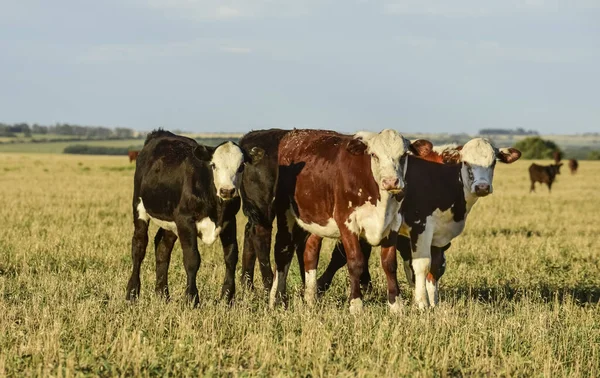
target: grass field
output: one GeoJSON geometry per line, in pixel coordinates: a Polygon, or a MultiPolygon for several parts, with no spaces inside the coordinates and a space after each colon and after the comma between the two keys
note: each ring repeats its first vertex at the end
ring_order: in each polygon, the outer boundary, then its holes
{"type": "MultiPolygon", "coordinates": [[[[201,298],[201,308],[191,310],[183,301],[185,279],[180,246],[175,248],[170,273],[171,302],[165,303],[154,295],[154,258],[152,241],[142,270],[142,297],[134,305],[124,302],[125,288],[131,270],[130,243],[132,233],[131,204],[133,167],[122,157],[73,156],[39,154],[0,154],[1,223],[0,232],[0,376],[147,375],[408,376],[487,375],[496,376],[600,376],[600,194],[600,162],[583,162],[576,177],[563,172],[550,195],[543,187],[535,194],[528,194],[527,161],[497,166],[494,194],[476,204],[465,231],[447,252],[448,268],[441,282],[441,307],[421,314],[409,304],[410,293],[401,269],[398,273],[406,304],[402,315],[389,314],[385,300],[385,281],[376,249],[370,262],[375,288],[366,298],[364,314],[351,317],[347,307],[347,273],[342,270],[315,310],[304,307],[298,293],[301,281],[294,261],[289,282],[292,295],[290,309],[270,311],[261,293],[243,292],[240,286],[232,309],[217,301],[224,270],[219,244],[201,248],[202,261],[198,282],[201,298]]],[[[325,243],[320,268],[324,270],[332,243],[325,243]]],[[[238,231],[240,246],[245,219],[238,215],[238,231]]],[[[157,227],[151,225],[151,239],[157,227]]]]}

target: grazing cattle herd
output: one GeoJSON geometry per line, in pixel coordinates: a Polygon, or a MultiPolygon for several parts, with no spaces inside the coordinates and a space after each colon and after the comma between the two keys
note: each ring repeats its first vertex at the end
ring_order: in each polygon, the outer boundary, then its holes
{"type": "MultiPolygon", "coordinates": [[[[189,138],[158,129],[149,134],[137,157],[132,204],[134,230],[132,241],[132,271],[127,287],[127,300],[133,300],[140,295],[140,267],[146,253],[149,221],[160,227],[154,238],[156,261],[156,293],[168,297],[168,272],[173,246],[178,239],[181,244],[187,281],[186,296],[192,304],[199,304],[196,277],[201,261],[198,239],[209,245],[219,238],[222,245],[226,271],[220,297],[231,303],[235,293],[235,271],[238,259],[236,215],[241,207],[246,218],[242,259],[242,281],[245,286],[253,287],[255,265],[258,260],[264,288],[271,307],[288,304],[286,281],[293,255],[297,255],[304,285],[304,301],[310,306],[328,289],[337,270],[347,264],[350,281],[350,313],[359,313],[362,309],[362,292],[371,288],[368,260],[373,246],[381,246],[381,263],[387,282],[387,299],[391,312],[401,310],[400,292],[397,277],[397,250],[402,257],[407,281],[414,289],[414,303],[421,310],[439,303],[438,283],[446,268],[445,252],[464,228],[467,216],[478,199],[493,193],[493,179],[496,162],[510,164],[519,159],[522,153],[514,148],[498,148],[484,138],[475,138],[460,146],[452,145],[435,147],[427,140],[410,141],[396,131],[364,132],[349,135],[327,130],[255,130],[243,136],[238,144],[229,141],[214,147],[204,146],[189,138]],[[323,237],[337,240],[329,265],[321,277],[317,278],[317,269],[323,237]],[[271,246],[274,220],[277,224],[274,247],[275,270],[271,266],[271,246]]],[[[535,182],[546,183],[550,189],[562,163],[546,166],[532,164],[529,169],[532,192],[535,182]]],[[[577,161],[569,160],[572,174],[577,170],[577,161]]]]}

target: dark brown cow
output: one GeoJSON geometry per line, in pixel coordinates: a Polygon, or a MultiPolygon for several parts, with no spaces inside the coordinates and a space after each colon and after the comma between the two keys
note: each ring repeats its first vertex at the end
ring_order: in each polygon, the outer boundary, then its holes
{"type": "Polygon", "coordinates": [[[548,186],[549,192],[551,192],[551,188],[557,174],[560,174],[560,168],[562,165],[562,163],[545,166],[540,165],[534,163],[533,162],[529,168],[530,180],[531,180],[530,193],[535,191],[535,182],[539,182],[548,186]]]}
{"type": "Polygon", "coordinates": [[[559,151],[557,150],[552,153],[552,156],[555,163],[556,164],[560,163],[560,162],[562,159],[562,153],[559,151]]]}
{"type": "Polygon", "coordinates": [[[575,159],[570,159],[568,165],[569,163],[569,167],[571,174],[575,174],[577,172],[578,166],[578,161],[575,159]]]}
{"type": "Polygon", "coordinates": [[[138,156],[140,151],[128,151],[128,155],[130,163],[136,160],[138,156]]]}
{"type": "Polygon", "coordinates": [[[400,309],[398,284],[396,274],[397,267],[395,239],[401,223],[399,212],[406,168],[406,156],[409,149],[419,155],[427,155],[431,149],[431,142],[411,143],[394,130],[385,130],[379,133],[362,132],[352,136],[321,130],[294,130],[285,135],[279,144],[279,178],[276,198],[277,221],[278,227],[275,246],[276,273],[270,299],[272,308],[281,298],[285,300],[287,275],[293,255],[293,229],[300,229],[309,234],[304,245],[305,299],[308,305],[314,304],[317,288],[316,272],[322,237],[340,239],[347,253],[351,289],[350,298],[350,310],[353,314],[362,310],[360,280],[365,262],[359,241],[363,237],[370,245],[381,245],[381,261],[387,278],[388,300],[393,312],[400,309]]]}

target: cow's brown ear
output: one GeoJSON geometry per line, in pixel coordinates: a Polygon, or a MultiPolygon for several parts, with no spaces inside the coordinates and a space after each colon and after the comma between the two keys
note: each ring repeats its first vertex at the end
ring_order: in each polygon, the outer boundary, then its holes
{"type": "Polygon", "coordinates": [[[194,152],[194,156],[200,160],[203,161],[210,161],[212,158],[214,152],[214,148],[205,146],[203,145],[199,145],[195,148],[194,152]]]}
{"type": "Polygon", "coordinates": [[[265,153],[264,149],[255,146],[248,152],[249,158],[250,158],[248,162],[251,164],[255,164],[263,158],[265,153]]]}
{"type": "Polygon", "coordinates": [[[433,148],[433,146],[431,142],[427,140],[421,139],[419,139],[410,144],[410,151],[417,156],[424,157],[430,154],[433,148]]]}
{"type": "Polygon", "coordinates": [[[505,148],[498,150],[497,157],[501,162],[509,164],[514,162],[518,160],[521,156],[521,152],[520,151],[516,149],[511,147],[512,148],[505,148]]]}
{"type": "Polygon", "coordinates": [[[365,154],[366,148],[367,150],[367,145],[361,140],[356,138],[349,141],[347,146],[346,148],[350,153],[354,155],[358,155],[365,154]]]}

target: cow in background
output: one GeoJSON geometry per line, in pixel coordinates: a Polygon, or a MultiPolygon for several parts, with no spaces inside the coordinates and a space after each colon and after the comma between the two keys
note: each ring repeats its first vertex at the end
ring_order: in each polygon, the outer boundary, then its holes
{"type": "Polygon", "coordinates": [[[136,161],[136,160],[138,156],[140,151],[128,151],[129,162],[132,163],[130,162],[136,161]]]}
{"type": "Polygon", "coordinates": [[[139,155],[134,176],[134,187],[132,205],[134,229],[132,240],[132,252],[133,270],[127,286],[126,298],[131,301],[140,295],[140,268],[146,253],[149,221],[152,221],[160,227],[155,237],[156,269],[156,293],[169,297],[167,276],[173,247],[178,238],[181,244],[187,280],[186,293],[188,299],[195,305],[199,303],[196,277],[201,261],[198,246],[198,237],[206,244],[212,244],[219,237],[221,241],[226,265],[226,273],[221,293],[229,302],[233,299],[235,288],[235,272],[238,256],[236,225],[236,215],[240,207],[238,191],[244,166],[259,162],[265,152],[258,147],[248,151],[232,142],[225,142],[215,147],[200,146],[195,140],[158,129],[149,134],[139,155]]]}
{"type": "Polygon", "coordinates": [[[560,174],[560,168],[563,164],[562,163],[545,166],[540,165],[532,163],[529,169],[530,181],[531,179],[530,193],[535,191],[535,183],[538,182],[544,184],[544,183],[548,186],[549,192],[551,192],[551,188],[557,174],[560,174]]]}
{"type": "Polygon", "coordinates": [[[562,159],[562,153],[558,150],[557,150],[552,153],[552,155],[553,159],[555,163],[555,164],[559,164],[562,159]]]}
{"type": "MultiPolygon", "coordinates": [[[[406,175],[406,188],[401,210],[403,222],[397,242],[397,248],[400,252],[404,261],[404,269],[409,283],[415,286],[415,302],[420,309],[430,306],[436,306],[439,300],[438,289],[438,281],[444,273],[446,259],[444,253],[450,246],[451,240],[459,235],[464,228],[467,216],[478,198],[487,196],[493,192],[492,182],[496,160],[508,164],[520,159],[521,152],[513,148],[497,149],[488,140],[481,138],[474,138],[463,146],[446,146],[434,148],[434,152],[422,159],[410,155],[406,175]]],[[[332,255],[332,259],[326,271],[319,279],[319,289],[327,289],[334,274],[345,262],[343,250],[339,244],[332,255]]],[[[364,280],[371,279],[365,275],[364,280]]]]}
{"type": "Polygon", "coordinates": [[[577,160],[575,159],[570,159],[568,164],[571,174],[575,174],[577,172],[578,166],[579,165],[577,160]]]}

